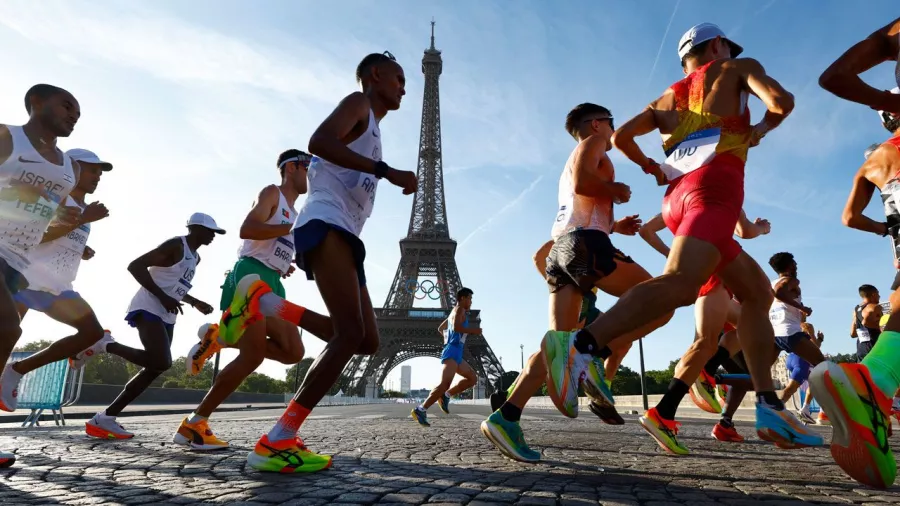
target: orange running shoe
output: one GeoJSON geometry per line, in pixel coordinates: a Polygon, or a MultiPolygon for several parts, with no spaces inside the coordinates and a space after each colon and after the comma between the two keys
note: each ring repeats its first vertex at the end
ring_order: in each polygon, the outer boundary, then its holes
{"type": "Polygon", "coordinates": [[[220,350],[222,347],[218,340],[219,334],[219,328],[218,324],[207,324],[201,326],[198,330],[199,343],[195,344],[188,353],[189,360],[186,361],[187,371],[189,375],[194,376],[200,373],[208,359],[220,350]]]}
{"type": "Polygon", "coordinates": [[[206,451],[213,450],[227,449],[229,445],[225,440],[218,439],[209,427],[207,419],[200,420],[196,423],[192,424],[188,422],[188,418],[184,418],[175,434],[173,436],[173,443],[189,446],[193,449],[206,451]]]}
{"type": "Polygon", "coordinates": [[[745,438],[736,431],[736,427],[733,425],[730,427],[726,427],[719,422],[714,426],[711,434],[716,440],[724,442],[743,442],[745,438]]]}

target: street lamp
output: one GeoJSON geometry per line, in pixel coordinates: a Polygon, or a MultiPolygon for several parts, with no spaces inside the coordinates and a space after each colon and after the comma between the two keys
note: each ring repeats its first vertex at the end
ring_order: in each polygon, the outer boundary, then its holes
{"type": "Polygon", "coordinates": [[[521,360],[521,369],[524,370],[524,345],[522,344],[520,344],[521,360]]]}

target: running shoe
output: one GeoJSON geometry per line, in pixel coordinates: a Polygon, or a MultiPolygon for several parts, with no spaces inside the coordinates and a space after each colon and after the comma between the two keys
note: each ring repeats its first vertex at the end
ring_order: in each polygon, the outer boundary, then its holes
{"type": "MultiPolygon", "coordinates": [[[[724,409],[727,403],[728,393],[731,387],[727,385],[716,383],[716,391],[720,406],[724,409]]],[[[712,378],[715,380],[715,377],[712,378]]]]}
{"type": "Polygon", "coordinates": [[[681,424],[673,420],[666,420],[659,415],[655,407],[647,411],[639,420],[644,429],[654,438],[662,449],[671,454],[676,455],[685,455],[689,454],[689,450],[677,440],[678,428],[681,424]]]}
{"type": "Polygon", "coordinates": [[[710,413],[719,414],[722,412],[722,406],[719,401],[716,380],[703,369],[701,373],[691,386],[689,391],[691,399],[701,409],[710,413]]]}
{"type": "Polygon", "coordinates": [[[416,407],[411,410],[411,416],[415,421],[421,425],[426,427],[430,427],[430,423],[427,420],[427,412],[423,409],[416,407]]]}
{"type": "Polygon", "coordinates": [[[595,402],[599,404],[614,405],[615,403],[613,395],[605,379],[605,371],[603,359],[594,356],[588,366],[587,373],[582,384],[585,393],[595,402]]]}
{"type": "Polygon", "coordinates": [[[450,396],[445,393],[438,401],[439,406],[442,411],[446,414],[450,414],[449,410],[450,396]]]}
{"type": "Polygon", "coordinates": [[[7,452],[0,451],[0,468],[7,468],[12,466],[16,462],[16,458],[15,454],[7,452]]]}
{"type": "Polygon", "coordinates": [[[817,446],[822,446],[824,442],[821,436],[810,431],[806,427],[793,413],[786,409],[777,410],[757,402],[756,407],[756,425],[757,435],[763,440],[775,443],[777,447],[784,449],[792,449],[817,446]]]}
{"type": "Polygon", "coordinates": [[[240,339],[246,329],[251,325],[264,317],[259,310],[259,299],[267,293],[271,292],[271,288],[255,274],[248,274],[241,279],[236,286],[232,302],[228,310],[224,311],[219,324],[219,338],[226,346],[234,346],[240,339]]]}
{"type": "Polygon", "coordinates": [[[522,431],[518,422],[508,422],[499,411],[495,411],[485,420],[481,423],[480,428],[485,437],[497,447],[500,452],[511,459],[523,462],[536,462],[540,460],[540,453],[529,448],[524,439],[522,431]]]}
{"type": "Polygon", "coordinates": [[[589,355],[579,353],[574,347],[576,332],[549,331],[545,335],[541,345],[542,358],[547,366],[548,374],[547,389],[552,401],[559,411],[566,416],[573,418],[578,416],[578,388],[587,373],[588,366],[593,358],[589,355]]]}
{"type": "Polygon", "coordinates": [[[248,454],[247,461],[250,466],[257,470],[266,472],[289,473],[315,472],[332,467],[332,457],[314,453],[307,448],[299,438],[276,441],[270,441],[267,435],[263,435],[256,445],[253,451],[248,454]]]}
{"type": "Polygon", "coordinates": [[[225,449],[229,447],[229,443],[216,437],[208,425],[208,419],[203,419],[193,424],[189,423],[188,418],[184,418],[175,434],[173,436],[173,443],[189,446],[193,449],[207,451],[225,449]]]}
{"type": "Polygon", "coordinates": [[[887,429],[892,400],[881,391],[874,382],[867,367],[862,364],[837,364],[826,361],[815,366],[808,381],[819,405],[828,413],[832,423],[833,433],[830,449],[835,462],[851,477],[861,483],[878,488],[887,488],[893,484],[897,473],[897,465],[889,445],[887,429]]]}
{"type": "Polygon", "coordinates": [[[734,425],[727,427],[720,422],[714,426],[711,434],[716,440],[724,442],[743,442],[745,438],[736,431],[736,427],[734,425]]]}
{"type": "Polygon", "coordinates": [[[108,344],[115,342],[109,330],[105,330],[102,338],[90,347],[78,353],[73,357],[69,357],[69,364],[71,369],[77,370],[82,368],[86,363],[99,354],[105,353],[108,344]]]}
{"type": "MultiPolygon", "coordinates": [[[[820,425],[829,426],[831,425],[831,423],[824,411],[820,409],[820,410],[816,419],[816,424],[820,425]]],[[[890,420],[889,416],[886,421],[890,420]]]]}
{"type": "Polygon", "coordinates": [[[87,435],[102,439],[129,439],[134,437],[134,434],[127,431],[122,425],[117,422],[115,417],[105,416],[98,413],[84,425],[87,435]]]}
{"type": "Polygon", "coordinates": [[[4,368],[0,377],[0,410],[11,412],[15,411],[17,407],[19,391],[19,385],[23,375],[13,370],[12,363],[8,363],[4,368]]]}
{"type": "Polygon", "coordinates": [[[490,402],[492,411],[496,411],[500,409],[503,404],[505,403],[508,398],[508,392],[494,392],[490,397],[490,402]]]}
{"type": "Polygon", "coordinates": [[[601,404],[592,400],[589,404],[589,410],[601,419],[604,423],[612,425],[622,425],[626,422],[619,414],[614,406],[609,404],[601,404]]]}
{"type": "Polygon", "coordinates": [[[808,409],[802,409],[797,413],[798,417],[803,423],[808,425],[817,423],[808,409]]]}
{"type": "Polygon", "coordinates": [[[208,359],[220,350],[222,347],[218,340],[219,334],[219,324],[206,324],[201,326],[198,330],[198,336],[200,341],[192,347],[188,354],[191,360],[186,361],[187,371],[188,375],[194,376],[200,373],[208,359]]]}

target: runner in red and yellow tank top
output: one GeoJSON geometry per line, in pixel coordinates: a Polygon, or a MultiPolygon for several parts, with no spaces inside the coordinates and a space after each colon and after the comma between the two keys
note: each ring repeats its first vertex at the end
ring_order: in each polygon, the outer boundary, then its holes
{"type": "MultiPolygon", "coordinates": [[[[547,334],[541,346],[551,382],[561,384],[584,373],[588,357],[594,350],[674,309],[693,304],[702,285],[716,272],[742,303],[739,338],[757,394],[757,433],[761,437],[787,447],[822,445],[822,437],[809,432],[785,407],[775,393],[769,367],[775,337],[767,315],[774,296],[762,268],[731,238],[743,204],[743,169],[749,147],[756,145],[768,131],[778,126],[793,109],[793,96],[767,74],[759,62],[749,58],[734,59],[743,49],[726,37],[719,27],[705,22],[690,29],[680,40],[678,51],[687,78],[669,88],[645,110],[617,130],[612,144],[656,179],[659,185],[669,184],[663,210],[667,226],[676,234],[663,275],[638,285],[586,328],[568,335],[547,334]],[[668,152],[664,166],[652,161],[641,151],[634,138],[659,130],[668,152]],[[752,92],[768,109],[760,123],[750,127],[746,99],[752,92]]],[[[650,410],[645,418],[650,418],[658,441],[665,438],[667,452],[686,453],[676,440],[677,426],[657,419],[650,410]]],[[[555,391],[548,389],[556,404],[555,391]]]]}

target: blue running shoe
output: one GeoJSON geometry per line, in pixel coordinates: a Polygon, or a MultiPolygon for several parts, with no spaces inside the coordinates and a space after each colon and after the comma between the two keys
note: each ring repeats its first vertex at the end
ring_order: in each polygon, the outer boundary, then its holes
{"type": "Polygon", "coordinates": [[[529,448],[525,442],[522,431],[518,422],[510,422],[504,419],[499,410],[491,414],[488,419],[482,422],[480,427],[482,432],[488,440],[492,442],[504,455],[511,459],[523,462],[536,462],[540,460],[540,453],[529,448]]]}
{"type": "Polygon", "coordinates": [[[756,425],[757,435],[763,440],[775,443],[777,447],[784,449],[792,449],[817,446],[822,446],[824,442],[821,436],[810,431],[806,427],[794,414],[786,409],[779,411],[757,402],[756,407],[756,425]]]}
{"type": "Polygon", "coordinates": [[[438,401],[439,406],[442,411],[446,414],[450,414],[449,409],[450,396],[445,393],[438,401]]]}
{"type": "Polygon", "coordinates": [[[411,417],[421,425],[426,427],[430,427],[430,423],[427,420],[427,412],[423,409],[417,408],[411,409],[411,417]]]}

